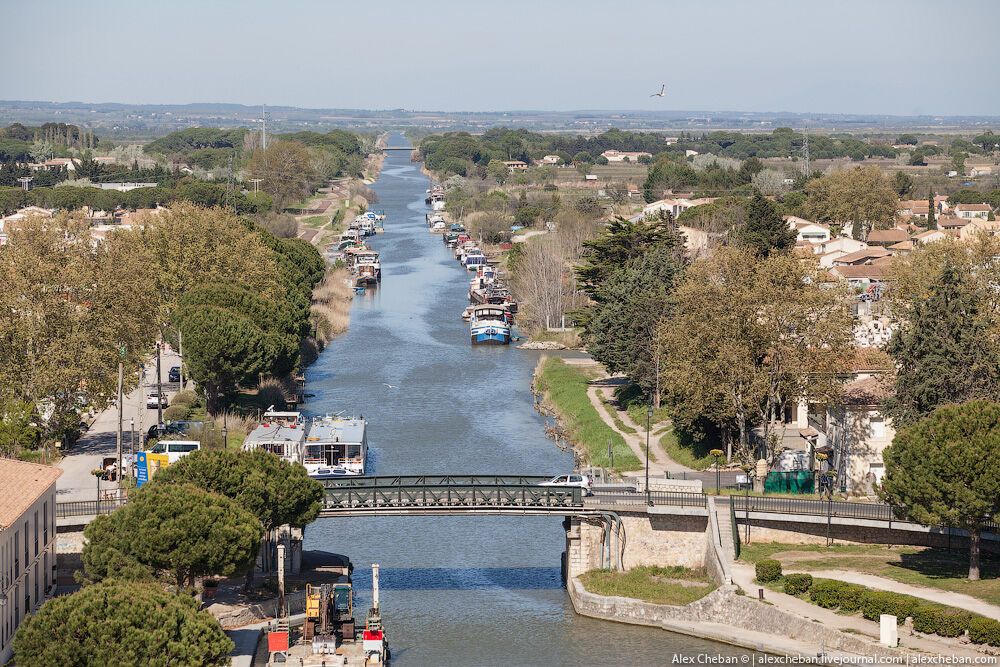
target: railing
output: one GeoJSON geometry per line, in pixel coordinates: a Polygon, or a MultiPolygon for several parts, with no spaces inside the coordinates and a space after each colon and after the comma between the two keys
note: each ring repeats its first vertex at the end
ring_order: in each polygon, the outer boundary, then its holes
{"type": "Polygon", "coordinates": [[[119,498],[110,500],[76,501],[56,502],[56,518],[62,518],[84,516],[94,516],[104,514],[108,514],[123,506],[126,502],[128,498],[119,498]]]}
{"type": "Polygon", "coordinates": [[[648,501],[645,493],[635,492],[606,492],[598,491],[591,499],[600,504],[636,506],[642,506],[650,503],[655,506],[706,507],[706,496],[701,493],[685,492],[653,491],[649,493],[648,501]]]}
{"type": "Polygon", "coordinates": [[[741,541],[739,531],[739,526],[736,517],[735,504],[730,501],[730,521],[731,525],[734,549],[734,559],[738,559],[741,551],[741,541]]]}
{"type": "Polygon", "coordinates": [[[490,508],[564,509],[578,509],[583,507],[582,489],[569,487],[549,487],[534,485],[499,484],[491,485],[477,483],[473,484],[412,484],[353,486],[328,486],[325,494],[324,511],[343,511],[381,509],[490,508]]]}
{"type": "Polygon", "coordinates": [[[807,515],[885,521],[898,521],[890,504],[878,503],[817,500],[789,498],[733,495],[729,501],[736,511],[807,515]]]}
{"type": "Polygon", "coordinates": [[[324,486],[329,489],[349,487],[362,488],[408,486],[441,486],[456,485],[479,486],[537,486],[541,483],[549,480],[552,476],[508,475],[419,475],[417,476],[356,476],[333,479],[323,480],[324,486]]]}

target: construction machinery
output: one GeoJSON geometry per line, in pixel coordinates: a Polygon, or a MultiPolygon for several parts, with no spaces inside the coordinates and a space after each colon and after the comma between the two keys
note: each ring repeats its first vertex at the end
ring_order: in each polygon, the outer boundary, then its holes
{"type": "Polygon", "coordinates": [[[339,644],[355,641],[355,620],[353,614],[353,593],[351,581],[315,586],[307,585],[305,619],[303,634],[304,640],[312,642],[314,654],[321,653],[333,654],[339,644]]]}
{"type": "Polygon", "coordinates": [[[382,624],[379,603],[379,564],[372,564],[373,594],[372,606],[366,615],[365,628],[362,633],[362,647],[368,664],[384,664],[390,660],[390,653],[382,624]]]}

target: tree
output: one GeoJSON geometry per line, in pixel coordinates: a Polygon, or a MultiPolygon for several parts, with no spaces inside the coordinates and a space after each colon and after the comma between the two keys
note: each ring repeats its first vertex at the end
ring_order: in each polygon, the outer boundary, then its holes
{"type": "Polygon", "coordinates": [[[748,204],[746,220],[742,226],[734,230],[734,241],[736,245],[750,249],[765,258],[773,251],[783,251],[794,247],[798,235],[785,221],[775,205],[764,197],[758,189],[748,204]]]}
{"type": "Polygon", "coordinates": [[[86,543],[82,555],[86,577],[94,582],[113,577],[118,573],[110,566],[122,562],[134,562],[156,574],[170,573],[179,593],[186,582],[193,583],[194,577],[215,575],[228,576],[252,566],[263,532],[259,520],[235,501],[189,484],[160,484],[153,482],[134,495],[128,504],[110,515],[99,517],[85,528],[86,543]]]}
{"type": "Polygon", "coordinates": [[[280,209],[288,203],[310,194],[312,183],[316,176],[316,156],[304,144],[294,141],[272,140],[265,149],[255,150],[251,156],[247,168],[252,175],[263,179],[262,189],[273,197],[280,209]]]}
{"type": "Polygon", "coordinates": [[[900,516],[927,525],[947,525],[966,529],[969,533],[969,580],[980,580],[980,533],[987,522],[1000,521],[1000,404],[983,399],[965,403],[944,406],[898,432],[889,448],[883,454],[887,470],[879,492],[884,500],[893,504],[900,516]]]}
{"type": "Polygon", "coordinates": [[[805,208],[808,214],[818,221],[839,226],[853,225],[853,237],[859,240],[866,240],[869,230],[890,224],[897,210],[898,196],[889,181],[875,165],[839,170],[821,178],[812,180],[805,186],[808,197],[805,208]]]}
{"type": "Polygon", "coordinates": [[[929,189],[928,192],[928,212],[927,223],[926,225],[928,229],[936,229],[936,213],[935,209],[936,205],[933,190],[929,189]]]}
{"type": "Polygon", "coordinates": [[[673,418],[681,427],[692,428],[704,418],[735,434],[735,457],[747,464],[761,457],[773,462],[782,448],[772,434],[784,407],[805,396],[820,403],[838,396],[841,357],[848,348],[852,325],[845,293],[820,286],[815,269],[788,253],[772,253],[765,259],[746,249],[725,248],[693,263],[674,293],[672,314],[659,327],[658,345],[664,356],[661,365],[662,383],[673,418]],[[752,430],[759,426],[761,431],[758,445],[751,442],[752,430]]]}
{"type": "Polygon", "coordinates": [[[738,177],[741,183],[748,184],[752,182],[753,177],[766,168],[763,163],[758,157],[751,157],[741,162],[738,172],[738,177]]]}
{"type": "Polygon", "coordinates": [[[887,410],[898,425],[911,424],[945,404],[996,396],[1000,385],[1000,358],[997,353],[995,330],[990,330],[990,314],[983,288],[969,272],[947,260],[926,293],[916,293],[911,297],[905,320],[893,336],[887,349],[897,365],[894,396],[887,402],[887,410]]]}
{"type": "Polygon", "coordinates": [[[902,171],[896,171],[893,178],[893,185],[899,197],[903,197],[909,194],[913,187],[913,181],[912,177],[902,171]]]}
{"type": "Polygon", "coordinates": [[[506,166],[502,161],[493,159],[489,161],[487,168],[487,173],[490,178],[496,181],[497,185],[503,185],[506,181],[509,175],[509,172],[506,166]]]}
{"type": "Polygon", "coordinates": [[[576,272],[584,291],[596,299],[600,298],[599,287],[610,274],[629,261],[654,249],[662,244],[672,247],[676,241],[677,230],[671,219],[633,222],[619,217],[607,224],[605,234],[584,243],[583,263],[577,267],[576,272]]]}
{"type": "Polygon", "coordinates": [[[192,596],[171,594],[158,585],[110,580],[86,587],[72,594],[54,598],[45,603],[36,614],[27,616],[14,637],[14,650],[19,665],[57,665],[69,667],[83,667],[89,665],[147,665],[153,667],[176,665],[223,666],[229,664],[229,653],[235,646],[209,611],[200,611],[197,601],[192,596]]]}
{"type": "Polygon", "coordinates": [[[23,449],[34,449],[41,430],[37,424],[42,420],[35,415],[35,408],[34,404],[21,400],[13,399],[6,403],[0,402],[0,456],[7,458],[16,458],[23,449]]]}
{"type": "Polygon", "coordinates": [[[763,169],[754,174],[751,179],[751,183],[753,187],[764,195],[775,196],[785,192],[787,188],[785,184],[785,173],[774,169],[763,169]]]}

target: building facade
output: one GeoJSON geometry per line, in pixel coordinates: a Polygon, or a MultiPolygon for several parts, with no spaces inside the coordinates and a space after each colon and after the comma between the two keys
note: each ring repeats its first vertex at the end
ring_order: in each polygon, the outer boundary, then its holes
{"type": "Polygon", "coordinates": [[[56,563],[56,481],[62,471],[58,468],[10,459],[0,459],[0,488],[5,491],[0,497],[0,664],[6,664],[12,656],[12,641],[19,625],[27,615],[37,610],[44,600],[54,592],[56,563]]]}

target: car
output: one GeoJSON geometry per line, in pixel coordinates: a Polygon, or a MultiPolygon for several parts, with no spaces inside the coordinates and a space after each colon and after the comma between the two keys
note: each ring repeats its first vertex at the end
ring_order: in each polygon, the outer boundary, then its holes
{"type": "Polygon", "coordinates": [[[585,495],[592,495],[592,490],[593,482],[589,476],[580,474],[570,474],[566,475],[558,475],[546,481],[539,484],[539,486],[556,487],[575,487],[583,489],[585,495]]]}
{"type": "Polygon", "coordinates": [[[180,435],[189,434],[204,426],[203,422],[197,421],[174,421],[166,424],[155,424],[149,428],[144,436],[143,444],[145,445],[152,440],[162,438],[168,435],[180,435]]]}
{"type": "Polygon", "coordinates": [[[168,376],[168,382],[180,382],[180,376],[181,366],[174,366],[169,369],[168,376]]]}
{"type": "Polygon", "coordinates": [[[156,409],[159,407],[168,407],[168,400],[166,394],[160,394],[156,391],[152,391],[147,394],[146,399],[146,407],[152,409],[156,409]]]}
{"type": "Polygon", "coordinates": [[[156,444],[149,452],[156,454],[166,454],[168,458],[168,464],[174,463],[184,456],[192,452],[200,449],[200,442],[196,441],[180,440],[160,440],[156,444]]]}

